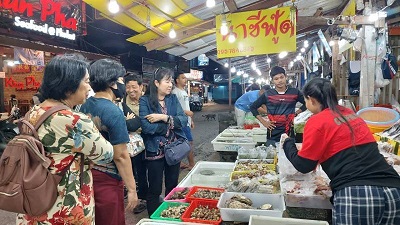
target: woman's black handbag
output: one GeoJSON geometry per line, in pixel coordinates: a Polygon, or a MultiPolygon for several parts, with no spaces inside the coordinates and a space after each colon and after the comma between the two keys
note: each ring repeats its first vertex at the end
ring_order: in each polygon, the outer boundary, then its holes
{"type": "Polygon", "coordinates": [[[167,164],[171,166],[180,163],[182,159],[186,157],[190,151],[191,150],[189,142],[185,139],[182,138],[175,141],[170,144],[169,144],[164,147],[164,151],[165,157],[167,164]]]}

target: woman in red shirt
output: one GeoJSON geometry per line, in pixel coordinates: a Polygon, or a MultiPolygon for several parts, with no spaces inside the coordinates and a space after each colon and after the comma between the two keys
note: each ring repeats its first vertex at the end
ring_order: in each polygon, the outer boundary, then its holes
{"type": "Polygon", "coordinates": [[[323,169],[331,180],[330,184],[333,194],[333,225],[372,224],[400,224],[400,178],[396,171],[388,164],[380,153],[376,142],[363,119],[357,116],[352,110],[338,105],[337,95],[334,87],[328,80],[321,78],[315,78],[306,84],[303,89],[306,106],[314,115],[307,122],[304,129],[302,149],[298,151],[293,138],[287,138],[283,145],[286,156],[297,170],[303,173],[307,173],[315,169],[316,165],[320,163],[323,169]]]}

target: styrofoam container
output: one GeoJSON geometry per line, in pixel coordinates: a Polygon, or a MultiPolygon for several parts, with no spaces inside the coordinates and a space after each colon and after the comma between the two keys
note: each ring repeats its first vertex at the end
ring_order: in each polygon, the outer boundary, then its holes
{"type": "Polygon", "coordinates": [[[199,161],[187,175],[182,180],[178,185],[178,187],[206,186],[207,187],[218,187],[221,185],[229,183],[230,179],[230,175],[236,163],[230,162],[215,162],[199,161]],[[212,175],[202,175],[202,172],[206,170],[210,170],[215,173],[212,175]]]}
{"type": "Polygon", "coordinates": [[[270,194],[250,193],[246,193],[224,192],[221,196],[218,202],[217,206],[220,210],[222,219],[224,221],[229,221],[248,222],[251,215],[263,215],[275,217],[282,217],[282,213],[286,208],[283,195],[279,194],[270,194]],[[225,204],[227,200],[233,197],[235,194],[239,194],[249,198],[253,203],[253,208],[259,208],[265,204],[271,204],[274,210],[249,209],[240,209],[226,208],[225,204]]]}
{"type": "Polygon", "coordinates": [[[244,136],[251,137],[253,135],[252,131],[247,130],[235,129],[228,129],[230,128],[226,129],[222,132],[221,133],[222,137],[227,137],[244,136]]]}
{"type": "Polygon", "coordinates": [[[256,144],[257,144],[253,139],[252,137],[242,137],[244,138],[236,137],[221,137],[219,134],[215,139],[211,141],[211,145],[212,144],[215,151],[224,151],[237,152],[239,148],[243,147],[244,149],[248,149],[255,148],[256,144]],[[229,142],[223,142],[225,141],[231,141],[229,142]]]}
{"type": "Polygon", "coordinates": [[[252,134],[254,135],[252,137],[255,142],[264,143],[267,141],[267,135],[265,134],[266,135],[262,134],[260,135],[256,134],[252,134]]]}
{"type": "Polygon", "coordinates": [[[329,225],[329,223],[325,221],[307,220],[302,219],[284,218],[280,218],[267,216],[251,215],[249,221],[249,225],[267,225],[265,224],[272,225],[329,225]]]}
{"type": "Polygon", "coordinates": [[[136,224],[139,225],[169,225],[173,224],[180,225],[200,225],[203,223],[191,223],[187,222],[169,221],[164,221],[149,219],[142,219],[136,224]]]}
{"type": "Polygon", "coordinates": [[[292,194],[284,194],[285,202],[287,207],[299,207],[306,208],[327,209],[332,209],[332,205],[328,198],[324,196],[320,195],[312,195],[292,194]]]}
{"type": "Polygon", "coordinates": [[[264,128],[253,128],[252,133],[253,131],[253,135],[264,135],[264,138],[268,133],[268,129],[264,128]]]}

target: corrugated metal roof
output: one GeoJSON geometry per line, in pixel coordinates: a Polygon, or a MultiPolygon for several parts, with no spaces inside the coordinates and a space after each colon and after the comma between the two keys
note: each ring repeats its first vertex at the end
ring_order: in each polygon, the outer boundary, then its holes
{"type": "MultiPolygon", "coordinates": [[[[152,49],[164,50],[169,53],[174,55],[181,56],[187,59],[191,59],[199,55],[216,49],[215,40],[215,27],[208,21],[213,21],[215,16],[224,12],[229,14],[229,8],[225,1],[230,3],[234,2],[238,11],[245,10],[249,7],[253,9],[264,9],[262,5],[271,5],[275,4],[276,7],[291,5],[291,1],[279,0],[270,1],[260,0],[217,0],[214,8],[207,8],[204,0],[151,0],[143,1],[117,0],[123,11],[115,15],[110,14],[106,7],[108,0],[83,0],[98,10],[106,17],[139,33],[136,35],[127,39],[128,41],[147,46],[156,46],[152,49]],[[169,39],[168,33],[172,25],[179,35],[175,40],[169,39]],[[207,23],[206,29],[201,27],[203,23],[207,23]]],[[[324,11],[332,11],[342,4],[343,0],[318,0],[314,1],[306,0],[296,0],[296,4],[299,16],[313,16],[317,9],[322,7],[324,11]]]]}

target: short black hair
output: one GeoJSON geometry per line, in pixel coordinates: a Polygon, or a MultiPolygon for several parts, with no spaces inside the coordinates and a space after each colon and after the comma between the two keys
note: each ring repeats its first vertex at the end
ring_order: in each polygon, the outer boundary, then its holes
{"type": "Polygon", "coordinates": [[[126,71],[124,67],[118,62],[114,60],[108,59],[102,59],[94,61],[89,68],[90,80],[90,84],[94,92],[104,91],[106,90],[111,86],[116,83],[119,77],[123,77],[126,73],[126,71]]]}
{"type": "Polygon", "coordinates": [[[176,82],[176,81],[179,77],[181,74],[185,74],[185,72],[183,71],[179,71],[174,73],[174,77],[173,77],[175,84],[176,82]]]}
{"type": "Polygon", "coordinates": [[[142,85],[143,81],[142,76],[139,74],[129,72],[125,75],[124,80],[125,84],[126,84],[131,81],[135,81],[139,84],[137,85],[142,85]]]}
{"type": "Polygon", "coordinates": [[[44,100],[45,99],[63,100],[67,98],[67,94],[75,93],[79,86],[82,80],[85,76],[87,72],[88,64],[87,62],[75,56],[71,55],[58,55],[53,58],[46,66],[44,72],[42,83],[40,88],[40,92],[44,100]]]}
{"type": "Polygon", "coordinates": [[[284,68],[277,66],[273,66],[275,67],[271,68],[270,72],[270,76],[272,79],[275,75],[283,73],[281,74],[284,74],[286,77],[286,72],[284,68]]]}

